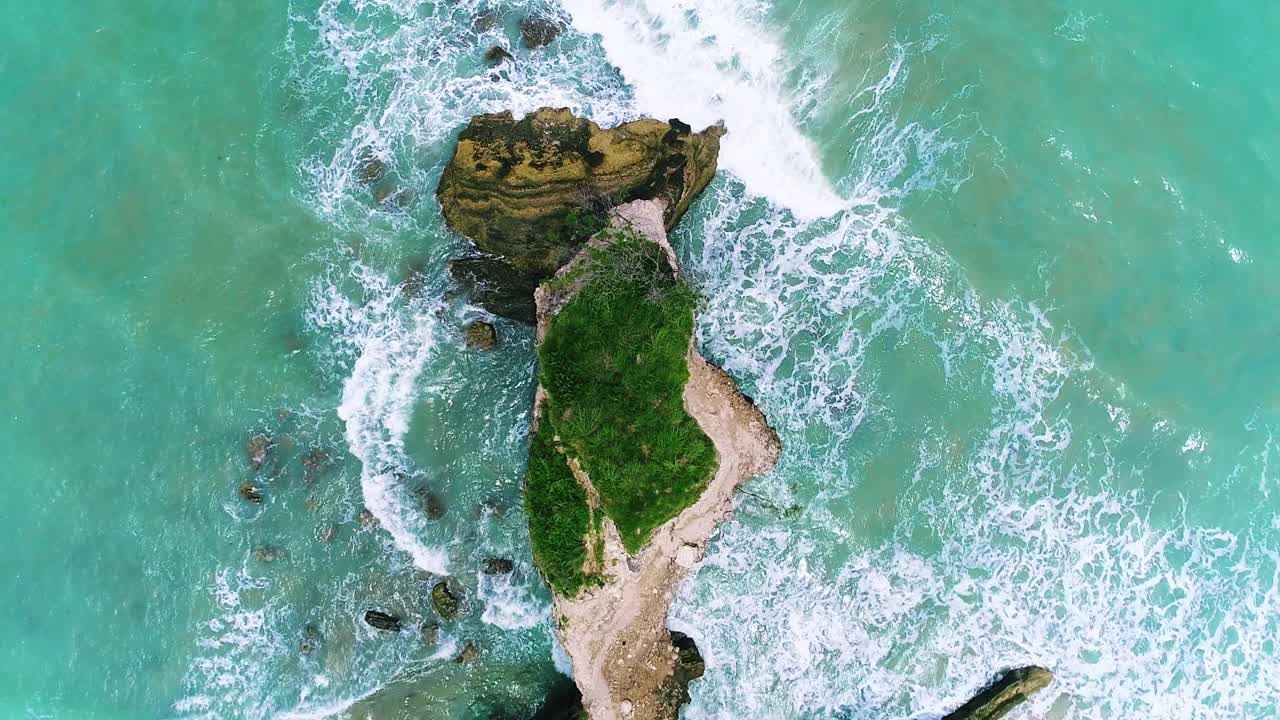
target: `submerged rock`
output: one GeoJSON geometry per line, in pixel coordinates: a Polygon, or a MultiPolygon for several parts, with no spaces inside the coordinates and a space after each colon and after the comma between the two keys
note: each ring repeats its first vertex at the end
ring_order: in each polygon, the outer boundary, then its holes
{"type": "Polygon", "coordinates": [[[998,676],[993,683],[959,708],[945,716],[942,720],[996,720],[1003,717],[1027,700],[1029,696],[1047,686],[1053,679],[1052,673],[1046,669],[1035,665],[1007,671],[998,676]]]}
{"type": "Polygon", "coordinates": [[[496,328],[491,323],[479,320],[467,323],[463,333],[466,346],[471,350],[487,351],[495,348],[498,340],[496,328]]]}
{"type": "Polygon", "coordinates": [[[255,549],[254,556],[257,561],[266,563],[273,562],[279,559],[283,556],[283,552],[277,547],[269,545],[263,545],[255,549]]]}
{"type": "Polygon", "coordinates": [[[259,433],[251,436],[246,443],[246,455],[251,466],[255,471],[260,470],[267,461],[272,444],[269,438],[264,434],[259,433]]]}
{"type": "Polygon", "coordinates": [[[512,560],[504,558],[488,558],[484,560],[484,568],[483,572],[487,575],[504,575],[513,572],[514,568],[514,564],[512,560]]]}
{"type": "Polygon", "coordinates": [[[399,632],[401,628],[401,622],[399,617],[390,614],[375,610],[367,610],[364,616],[365,622],[372,627],[379,630],[391,632],[399,632]]]}
{"type": "Polygon", "coordinates": [[[322,634],[318,627],[312,623],[308,623],[303,627],[302,636],[299,642],[299,652],[304,655],[309,655],[316,649],[323,638],[322,634]]]}
{"type": "Polygon", "coordinates": [[[564,30],[564,26],[557,20],[541,15],[531,15],[520,20],[519,28],[524,46],[530,50],[548,45],[558,37],[564,30]]]}
{"type": "Polygon", "coordinates": [[[421,627],[420,631],[421,637],[424,643],[431,646],[438,644],[439,636],[439,625],[434,622],[424,622],[421,627]]]}
{"type": "Polygon", "coordinates": [[[362,528],[368,528],[376,526],[379,524],[375,515],[368,508],[362,508],[359,512],[357,518],[358,525],[362,528]]]}
{"type": "Polygon", "coordinates": [[[358,181],[369,186],[377,184],[386,175],[386,163],[374,154],[372,149],[367,148],[359,154],[355,170],[355,176],[358,181]]]}
{"type": "Polygon", "coordinates": [[[443,499],[437,494],[429,488],[424,486],[418,488],[415,492],[421,503],[422,509],[429,519],[436,520],[443,518],[446,512],[446,508],[443,499]]]}
{"type": "Polygon", "coordinates": [[[263,498],[260,486],[251,481],[245,481],[239,487],[239,493],[244,499],[253,504],[262,504],[263,498]]]}
{"type": "Polygon", "coordinates": [[[312,486],[329,466],[330,462],[330,458],[328,453],[325,449],[319,448],[312,448],[302,459],[302,463],[304,470],[304,483],[312,486]]]}
{"type": "Polygon", "coordinates": [[[336,535],[337,530],[336,526],[327,526],[320,532],[320,541],[325,544],[330,544],[336,535]]]}
{"type": "Polygon", "coordinates": [[[455,618],[458,614],[461,604],[461,598],[449,585],[448,581],[439,581],[433,587],[431,593],[431,604],[440,618],[447,621],[455,618]]]}
{"type": "Polygon", "coordinates": [[[484,33],[494,28],[501,22],[502,18],[501,13],[495,9],[491,8],[485,8],[476,14],[472,24],[473,30],[477,33],[484,33]]]}
{"type": "Polygon", "coordinates": [[[722,127],[714,126],[695,134],[685,123],[643,119],[605,130],[567,110],[544,108],[516,121],[510,112],[475,116],[460,135],[453,157],[436,191],[448,227],[472,240],[483,254],[452,262],[449,269],[457,281],[473,292],[473,300],[501,316],[531,322],[534,316],[532,293],[538,283],[549,277],[602,223],[609,207],[636,199],[662,199],[666,227],[671,229],[715,174],[722,127]]]}
{"type": "Polygon", "coordinates": [[[479,648],[473,642],[467,641],[459,655],[454,658],[454,663],[462,664],[470,662],[478,658],[480,653],[479,648]]]}
{"type": "Polygon", "coordinates": [[[491,65],[499,65],[504,62],[514,60],[514,58],[504,47],[495,45],[485,52],[484,59],[491,65]]]}
{"type": "Polygon", "coordinates": [[[375,188],[373,196],[374,203],[388,210],[399,211],[408,209],[412,204],[416,196],[412,188],[404,188],[392,179],[380,184],[375,188]]]}
{"type": "Polygon", "coordinates": [[[400,288],[403,295],[408,298],[413,299],[422,295],[426,288],[428,274],[426,257],[414,256],[407,260],[401,276],[400,288]]]}

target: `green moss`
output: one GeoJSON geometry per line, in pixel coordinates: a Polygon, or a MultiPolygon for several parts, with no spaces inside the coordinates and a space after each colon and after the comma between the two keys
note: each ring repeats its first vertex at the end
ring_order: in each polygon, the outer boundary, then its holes
{"type": "Polygon", "coordinates": [[[574,477],[563,455],[558,452],[544,429],[533,437],[526,486],[525,501],[530,530],[533,557],[552,589],[559,594],[572,597],[589,581],[582,569],[587,554],[584,544],[590,521],[586,494],[574,477]]]}
{"type": "MultiPolygon", "coordinates": [[[[682,395],[688,376],[686,353],[691,335],[696,295],[667,265],[658,246],[628,231],[612,231],[611,244],[592,251],[588,281],[552,320],[539,351],[541,383],[549,396],[542,415],[543,432],[553,432],[566,452],[579,460],[600,496],[605,512],[616,523],[628,552],[637,552],[655,529],[697,500],[715,467],[714,446],[684,409],[682,395]]],[[[568,557],[555,559],[560,566],[568,563],[568,557]]]]}

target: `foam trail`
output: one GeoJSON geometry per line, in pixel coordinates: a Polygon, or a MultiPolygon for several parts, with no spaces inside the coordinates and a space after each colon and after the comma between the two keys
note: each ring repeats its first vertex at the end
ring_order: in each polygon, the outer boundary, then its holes
{"type": "Polygon", "coordinates": [[[435,318],[429,310],[412,306],[408,311],[397,310],[399,290],[382,276],[357,262],[351,271],[365,289],[366,304],[357,307],[332,284],[322,284],[314,293],[309,319],[317,327],[338,329],[340,340],[360,353],[344,386],[338,416],[345,422],[349,450],[362,462],[361,487],[365,505],[391,537],[396,547],[409,554],[417,567],[438,574],[447,574],[448,562],[444,550],[427,546],[421,539],[426,533],[425,520],[406,496],[401,480],[408,474],[403,442],[410,424],[417,380],[434,347],[435,318]]]}
{"type": "Polygon", "coordinates": [[[639,112],[661,118],[678,117],[699,129],[723,120],[730,131],[721,142],[720,166],[738,177],[752,194],[763,197],[803,218],[817,218],[837,213],[845,204],[822,174],[815,146],[801,131],[793,117],[790,93],[784,84],[784,51],[751,17],[762,15],[764,9],[756,4],[722,0],[562,0],[579,31],[600,36],[610,62],[619,68],[633,88],[639,112]]]}

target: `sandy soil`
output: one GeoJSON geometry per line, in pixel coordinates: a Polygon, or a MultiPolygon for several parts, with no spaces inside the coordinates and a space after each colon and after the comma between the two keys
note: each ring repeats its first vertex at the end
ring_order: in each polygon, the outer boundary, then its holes
{"type": "MultiPolygon", "coordinates": [[[[698,502],[656,530],[650,542],[634,557],[628,556],[614,525],[606,518],[603,566],[609,582],[571,599],[555,597],[554,610],[559,636],[573,663],[575,677],[592,720],[655,720],[673,717],[674,709],[660,691],[673,672],[675,655],[665,623],[674,590],[704,555],[706,544],[718,525],[733,512],[735,492],[744,480],[772,469],[780,454],[779,440],[759,410],[740,393],[728,375],[701,357],[691,340],[688,355],[690,378],[684,389],[684,406],[714,444],[718,459],[717,471],[698,502]]],[[[663,228],[663,205],[657,201],[635,201],[614,210],[614,225],[630,225],[663,247],[673,268],[676,260],[663,228]]],[[[564,297],[549,298],[538,290],[538,339],[543,337],[550,318],[563,303],[564,297]]],[[[574,472],[591,496],[596,496],[585,473],[574,472]]]]}

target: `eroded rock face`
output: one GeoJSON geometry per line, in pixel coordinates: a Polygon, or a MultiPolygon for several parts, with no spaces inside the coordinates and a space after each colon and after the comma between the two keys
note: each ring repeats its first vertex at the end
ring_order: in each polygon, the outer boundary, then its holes
{"type": "Polygon", "coordinates": [[[989,686],[961,707],[945,716],[942,720],[998,720],[1027,700],[1030,695],[1044,688],[1054,679],[1052,673],[1045,668],[1034,666],[1029,666],[1004,672],[989,686]]]}
{"type": "Polygon", "coordinates": [[[697,133],[680,121],[639,120],[607,130],[566,110],[545,108],[516,121],[509,112],[476,116],[461,133],[453,158],[443,174],[437,193],[445,220],[452,229],[473,240],[483,255],[452,264],[453,275],[465,286],[484,290],[473,299],[497,314],[526,321],[533,319],[532,292],[539,282],[551,276],[599,226],[593,226],[610,207],[638,199],[661,199],[664,209],[664,225],[670,230],[715,175],[722,127],[714,126],[697,133]]]}

